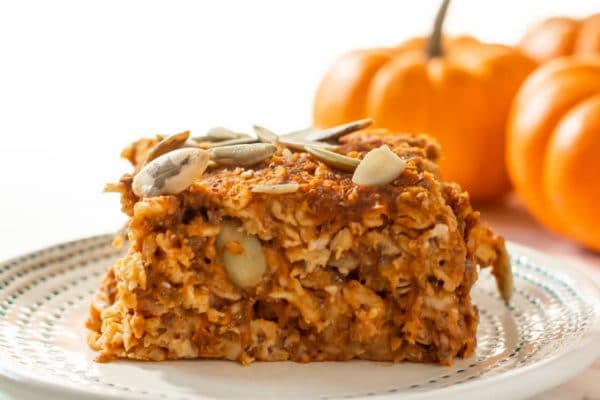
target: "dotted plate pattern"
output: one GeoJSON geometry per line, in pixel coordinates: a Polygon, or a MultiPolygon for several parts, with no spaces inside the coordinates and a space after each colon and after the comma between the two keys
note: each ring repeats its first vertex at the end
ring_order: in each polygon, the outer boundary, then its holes
{"type": "MultiPolygon", "coordinates": [[[[537,368],[557,362],[575,349],[588,351],[599,350],[600,304],[597,289],[568,269],[523,246],[509,244],[515,279],[515,292],[510,307],[505,307],[497,293],[493,279],[487,271],[482,271],[473,292],[474,301],[479,307],[481,316],[476,354],[468,359],[458,360],[450,367],[406,363],[396,364],[358,361],[335,363],[255,363],[248,367],[226,361],[204,360],[153,363],[123,361],[101,364],[93,362],[95,355],[86,345],[84,324],[91,299],[105,270],[121,253],[111,246],[112,236],[103,235],[62,244],[29,254],[0,264],[0,384],[19,393],[44,393],[45,398],[127,398],[187,400],[213,398],[234,399],[257,398],[314,398],[319,399],[400,398],[404,399],[447,398],[449,393],[463,399],[470,398],[467,394],[489,395],[485,385],[510,376],[523,377],[537,368]]],[[[538,386],[551,387],[553,382],[541,382],[538,386]]],[[[557,379],[566,379],[567,373],[557,379]]]]}

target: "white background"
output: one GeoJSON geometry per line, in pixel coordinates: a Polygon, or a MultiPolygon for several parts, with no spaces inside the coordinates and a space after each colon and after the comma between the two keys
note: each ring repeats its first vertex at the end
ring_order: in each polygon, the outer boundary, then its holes
{"type": "MultiPolygon", "coordinates": [[[[428,32],[439,1],[376,0],[372,1],[98,1],[0,1],[0,259],[60,241],[116,230],[123,222],[116,194],[100,194],[105,182],[116,181],[129,166],[119,158],[120,149],[140,136],[191,129],[196,133],[218,124],[242,130],[257,122],[280,132],[305,127],[311,123],[312,98],[320,78],[336,57],[353,48],[395,44],[411,36],[428,32]]],[[[600,1],[454,0],[447,17],[447,33],[472,33],[485,40],[515,43],[535,20],[557,14],[580,16],[600,10],[600,1]]],[[[594,370],[547,395],[543,399],[570,398],[592,392],[594,370]]],[[[506,218],[488,214],[509,237],[526,242],[532,235],[502,225],[506,218]]]]}

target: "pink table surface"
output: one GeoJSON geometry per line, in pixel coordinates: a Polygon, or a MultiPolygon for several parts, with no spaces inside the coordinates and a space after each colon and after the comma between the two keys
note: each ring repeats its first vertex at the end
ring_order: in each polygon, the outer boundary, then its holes
{"type": "Polygon", "coordinates": [[[503,203],[475,206],[481,213],[482,219],[489,223],[494,229],[508,240],[529,246],[544,253],[559,257],[565,260],[569,265],[573,265],[587,274],[600,286],[600,254],[585,249],[545,229],[532,218],[519,200],[514,196],[510,196],[503,203]]]}
{"type": "MultiPolygon", "coordinates": [[[[508,240],[529,246],[546,254],[560,258],[566,263],[589,275],[600,287],[600,254],[582,248],[571,242],[548,231],[542,227],[531,217],[516,196],[511,196],[501,203],[485,205],[474,207],[481,211],[482,217],[486,221],[508,240]]],[[[600,359],[583,373],[570,381],[533,399],[537,400],[560,400],[565,399],[588,400],[600,400],[600,359]]]]}

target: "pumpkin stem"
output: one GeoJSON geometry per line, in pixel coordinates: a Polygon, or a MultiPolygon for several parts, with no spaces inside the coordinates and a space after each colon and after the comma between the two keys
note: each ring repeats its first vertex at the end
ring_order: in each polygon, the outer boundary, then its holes
{"type": "Polygon", "coordinates": [[[450,0],[443,0],[438,11],[434,22],[433,29],[428,41],[426,52],[428,58],[432,58],[439,57],[443,56],[443,51],[441,42],[442,40],[442,27],[445,19],[446,13],[450,0]]]}

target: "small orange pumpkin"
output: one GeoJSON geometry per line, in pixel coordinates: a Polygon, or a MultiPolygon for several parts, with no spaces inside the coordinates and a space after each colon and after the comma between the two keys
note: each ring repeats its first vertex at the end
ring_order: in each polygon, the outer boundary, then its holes
{"type": "Polygon", "coordinates": [[[560,57],[576,54],[600,53],[600,14],[596,14],[580,20],[566,17],[555,17],[547,19],[538,24],[529,30],[521,41],[520,47],[524,53],[541,63],[560,57]]]}
{"type": "Polygon", "coordinates": [[[448,2],[444,0],[436,18],[432,35],[428,39],[420,38],[410,40],[394,48],[378,48],[354,51],[340,58],[325,75],[317,91],[314,107],[314,124],[319,127],[327,127],[367,117],[374,118],[374,126],[399,131],[430,134],[439,141],[443,149],[443,157],[440,162],[441,174],[446,178],[460,183],[476,201],[499,197],[510,188],[504,161],[506,119],[511,101],[522,81],[537,65],[517,50],[506,46],[482,43],[471,37],[461,37],[442,40],[442,25],[448,2]]]}
{"type": "Polygon", "coordinates": [[[568,57],[552,61],[542,66],[526,80],[515,99],[509,119],[507,141],[507,165],[513,184],[531,212],[542,224],[595,250],[600,250],[600,138],[600,55],[583,57],[568,57]]]}

